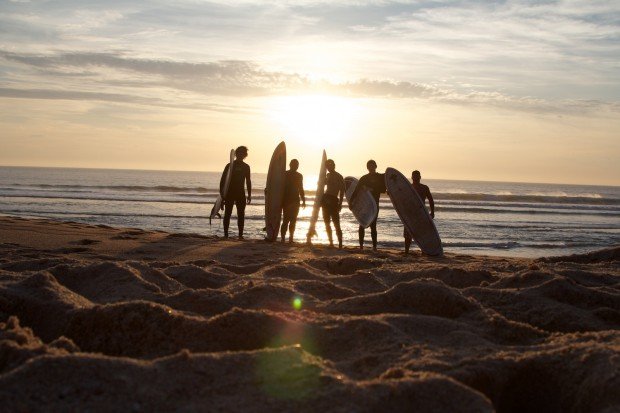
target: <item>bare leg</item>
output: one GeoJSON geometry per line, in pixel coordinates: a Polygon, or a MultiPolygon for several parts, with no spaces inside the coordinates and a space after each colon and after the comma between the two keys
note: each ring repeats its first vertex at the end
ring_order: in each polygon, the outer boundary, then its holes
{"type": "Polygon", "coordinates": [[[327,208],[322,208],[323,218],[325,225],[325,227],[329,242],[330,246],[334,246],[333,244],[332,231],[330,223],[331,219],[329,212],[325,209],[327,208]]]}
{"type": "Polygon", "coordinates": [[[289,234],[289,242],[293,242],[294,238],[294,234],[296,226],[296,221],[298,216],[299,210],[299,204],[297,204],[295,208],[293,208],[290,215],[289,234]]]}
{"type": "Polygon", "coordinates": [[[283,241],[284,243],[287,230],[287,228],[289,221],[288,215],[286,212],[286,208],[285,211],[283,215],[283,220],[280,231],[281,239],[282,243],[283,241]]]}
{"type": "Polygon", "coordinates": [[[340,220],[339,213],[335,212],[332,217],[338,240],[339,248],[342,248],[342,233],[340,225],[340,220]]]}
{"type": "Polygon", "coordinates": [[[405,254],[408,254],[412,240],[412,238],[410,234],[409,234],[407,230],[406,229],[404,233],[405,247],[405,254]]]}
{"type": "Polygon", "coordinates": [[[363,249],[364,243],[365,232],[365,228],[364,227],[360,225],[358,231],[359,241],[359,245],[360,249],[363,249]]]}
{"type": "Polygon", "coordinates": [[[289,242],[293,242],[294,238],[294,234],[296,225],[296,219],[291,219],[289,226],[289,242]]]}
{"type": "Polygon", "coordinates": [[[371,234],[373,249],[375,252],[377,249],[377,229],[376,227],[377,223],[376,218],[371,224],[371,234]]]}

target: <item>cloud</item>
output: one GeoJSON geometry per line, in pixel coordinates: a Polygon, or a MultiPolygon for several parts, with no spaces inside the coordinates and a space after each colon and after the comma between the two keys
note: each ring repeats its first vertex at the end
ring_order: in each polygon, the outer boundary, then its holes
{"type": "Polygon", "coordinates": [[[26,89],[4,88],[0,87],[0,97],[24,99],[55,100],[99,101],[104,102],[141,105],[184,109],[204,110],[233,113],[248,111],[241,108],[222,105],[194,103],[190,104],[175,103],[169,102],[163,99],[151,98],[127,94],[96,92],[74,91],[46,89],[26,89]]]}
{"type": "MultiPolygon", "coordinates": [[[[157,60],[163,63],[156,71],[168,68],[176,73],[186,70],[188,80],[229,63],[223,70],[256,71],[263,67],[275,68],[284,75],[300,73],[325,77],[343,67],[337,75],[343,78],[393,79],[431,85],[448,78],[453,89],[467,84],[481,92],[497,90],[520,97],[533,95],[548,98],[618,98],[620,79],[617,64],[620,47],[620,3],[601,0],[581,1],[556,1],[522,0],[491,2],[485,0],[349,1],[304,0],[294,1],[161,1],[143,2],[78,0],[61,0],[53,2],[0,3],[0,33],[5,41],[0,46],[14,51],[38,53],[56,50],[88,52],[122,49],[127,55],[97,56],[100,60],[120,58],[124,61],[102,62],[107,66],[134,65],[149,70],[157,60]],[[218,63],[191,65],[202,60],[218,63]],[[258,68],[244,67],[251,62],[259,64],[258,68]],[[132,62],[127,56],[140,57],[132,62]]],[[[242,94],[250,85],[237,90],[238,79],[202,85],[204,92],[242,94]]],[[[253,72],[253,94],[265,93],[261,81],[273,88],[272,79],[262,79],[253,72]]],[[[281,79],[284,89],[301,79],[281,79]]],[[[188,89],[181,78],[176,77],[176,88],[188,89]]]]}
{"type": "Polygon", "coordinates": [[[0,96],[17,98],[90,100],[172,107],[227,111],[234,111],[236,107],[200,103],[204,98],[273,96],[296,94],[325,93],[364,98],[415,99],[465,106],[486,106],[512,110],[545,113],[579,113],[603,109],[617,111],[619,105],[596,100],[565,100],[556,102],[530,97],[516,97],[497,92],[465,91],[428,84],[384,79],[363,79],[341,82],[322,80],[312,80],[303,74],[268,70],[253,62],[247,61],[191,62],[151,59],[140,59],[129,57],[122,53],[89,53],[23,54],[0,50],[0,58],[36,73],[43,74],[49,79],[58,78],[58,86],[62,85],[69,78],[78,89],[73,91],[45,88],[0,88],[0,96]],[[108,90],[116,89],[119,93],[105,92],[92,92],[93,88],[104,86],[108,90]],[[192,94],[180,100],[174,90],[192,94]]]}

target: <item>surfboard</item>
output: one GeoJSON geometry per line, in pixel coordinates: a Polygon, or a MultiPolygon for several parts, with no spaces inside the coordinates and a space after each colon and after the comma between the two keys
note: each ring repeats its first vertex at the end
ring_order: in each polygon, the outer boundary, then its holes
{"type": "Polygon", "coordinates": [[[365,189],[358,192],[355,199],[351,202],[351,197],[357,186],[359,181],[353,177],[349,176],[345,178],[345,195],[349,208],[362,227],[368,228],[377,216],[378,212],[378,207],[372,195],[369,190],[365,189]]]}
{"type": "Polygon", "coordinates": [[[326,177],[326,164],[327,158],[325,150],[323,150],[321,163],[318,177],[317,188],[315,195],[312,213],[308,232],[307,237],[307,243],[311,243],[311,239],[316,235],[316,224],[318,220],[319,211],[321,207],[322,197],[323,197],[326,177]]]}
{"type": "Polygon", "coordinates": [[[229,157],[230,158],[227,172],[224,183],[223,192],[219,194],[212,209],[210,213],[209,219],[209,223],[211,226],[211,220],[216,217],[220,218],[221,216],[219,212],[222,208],[223,201],[227,194],[231,179],[232,175],[234,158],[235,158],[235,150],[231,149],[229,157]]]}
{"type": "Polygon", "coordinates": [[[269,241],[276,241],[279,232],[282,213],[282,208],[285,185],[286,159],[286,145],[282,141],[275,149],[270,162],[265,190],[265,221],[267,234],[266,239],[269,241]]]}
{"type": "Polygon", "coordinates": [[[387,168],[385,174],[385,181],[388,194],[397,213],[404,225],[406,230],[410,233],[423,253],[434,256],[441,255],[443,251],[440,237],[433,221],[418,194],[405,176],[397,170],[393,168],[387,168]]]}

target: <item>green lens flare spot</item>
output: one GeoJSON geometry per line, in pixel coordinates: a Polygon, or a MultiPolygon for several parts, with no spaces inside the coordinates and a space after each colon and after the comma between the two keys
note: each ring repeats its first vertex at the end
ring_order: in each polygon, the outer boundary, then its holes
{"type": "Polygon", "coordinates": [[[302,306],[302,299],[299,297],[295,297],[293,301],[293,306],[295,310],[300,310],[302,306]]]}

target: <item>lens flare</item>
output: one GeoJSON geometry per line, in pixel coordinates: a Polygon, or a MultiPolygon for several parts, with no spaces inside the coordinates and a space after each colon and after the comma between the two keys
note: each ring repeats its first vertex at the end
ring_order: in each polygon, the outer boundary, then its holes
{"type": "Polygon", "coordinates": [[[295,310],[300,310],[302,306],[302,299],[299,297],[295,297],[293,301],[293,306],[295,310]]]}

